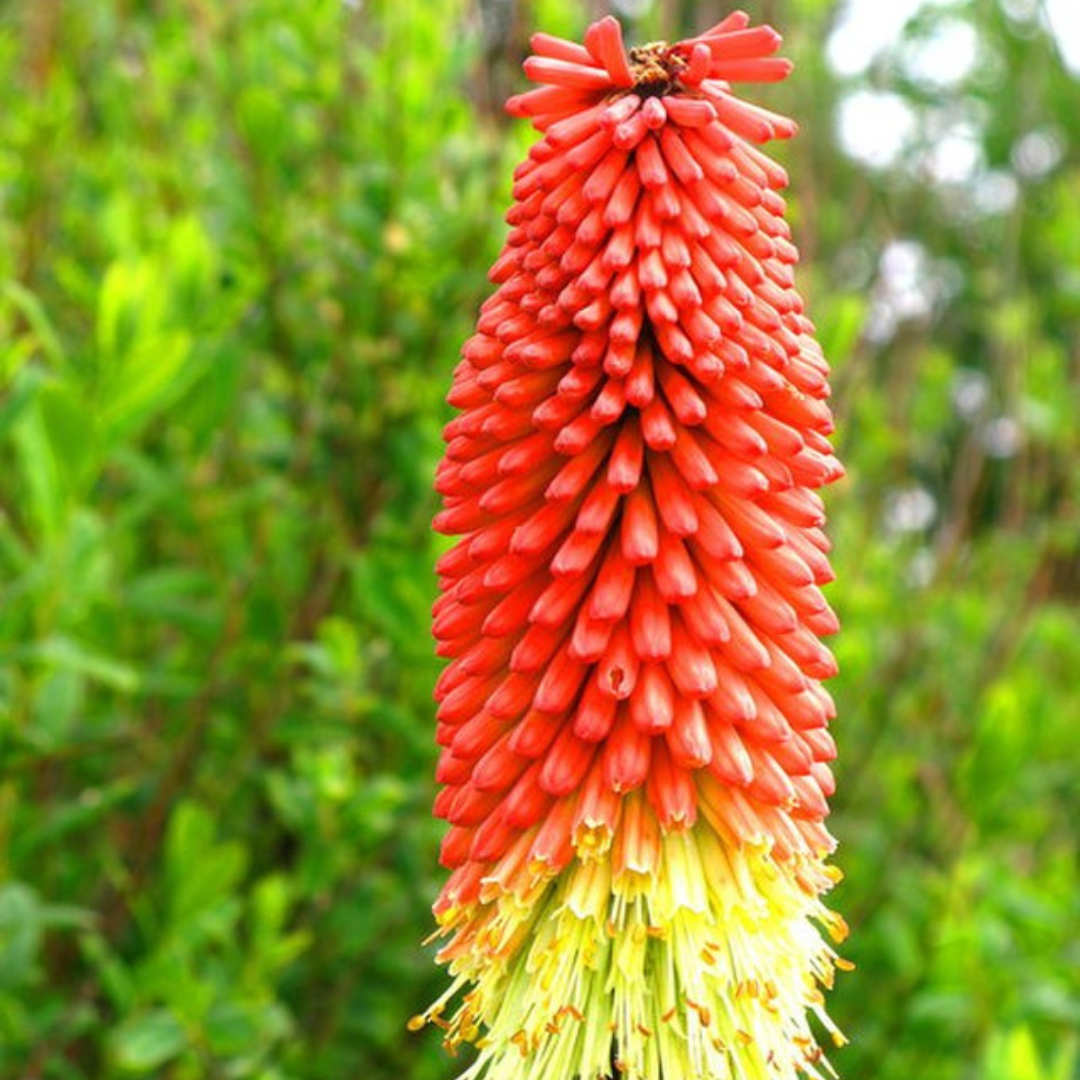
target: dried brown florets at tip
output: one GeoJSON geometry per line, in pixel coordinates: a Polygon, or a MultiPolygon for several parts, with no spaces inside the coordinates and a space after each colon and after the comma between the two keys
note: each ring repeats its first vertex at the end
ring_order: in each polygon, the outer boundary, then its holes
{"type": "Polygon", "coordinates": [[[678,77],[689,66],[686,58],[666,42],[653,42],[631,48],[629,52],[630,67],[634,78],[634,91],[643,96],[658,96],[673,92],[677,87],[678,77]]]}

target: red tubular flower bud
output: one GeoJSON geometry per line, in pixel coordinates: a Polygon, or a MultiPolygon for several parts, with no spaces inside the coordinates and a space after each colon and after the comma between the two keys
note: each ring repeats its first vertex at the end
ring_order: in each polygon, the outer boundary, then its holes
{"type": "Polygon", "coordinates": [[[620,712],[602,750],[602,759],[605,782],[616,793],[628,792],[641,785],[647,778],[653,739],[640,726],[634,723],[627,710],[620,712]]]}
{"type": "Polygon", "coordinates": [[[697,790],[691,772],[675,766],[665,742],[657,742],[653,748],[649,775],[646,787],[647,797],[662,829],[679,829],[693,825],[697,816],[697,790]]]}
{"type": "Polygon", "coordinates": [[[583,786],[574,822],[573,842],[576,849],[586,856],[604,854],[616,829],[621,809],[622,799],[605,781],[601,763],[595,762],[583,786]]]}
{"type": "Polygon", "coordinates": [[[632,87],[634,83],[634,76],[624,50],[620,23],[614,17],[609,16],[591,25],[585,35],[585,47],[590,54],[603,65],[610,77],[613,86],[625,88],[632,87]]]}
{"type": "Polygon", "coordinates": [[[634,694],[630,697],[629,712],[630,719],[637,728],[649,735],[659,734],[669,729],[674,719],[675,697],[674,687],[663,666],[659,664],[644,664],[634,694]]]}
{"type": "Polygon", "coordinates": [[[690,698],[677,698],[675,702],[673,722],[666,734],[669,749],[676,766],[692,772],[708,765],[713,754],[709,736],[709,729],[701,702],[690,698]]]}
{"type": "Polygon", "coordinates": [[[576,710],[573,726],[574,733],[579,739],[589,742],[602,742],[610,732],[614,723],[618,707],[618,700],[602,693],[596,680],[590,680],[583,691],[576,710]]]}
{"type": "Polygon", "coordinates": [[[511,98],[507,107],[542,133],[515,173],[507,246],[488,275],[495,286],[464,349],[447,400],[456,409],[435,483],[444,503],[434,527],[460,539],[438,562],[440,596],[432,612],[438,654],[450,660],[437,685],[438,815],[450,822],[440,858],[453,872],[435,907],[455,985],[425,1017],[445,1027],[447,1048],[476,1041],[472,1080],[578,1080],[619,1070],[633,1076],[788,1079],[827,1072],[806,1017],[813,1012],[840,1042],[820,1003],[838,958],[813,923],[838,936],[844,927],[820,899],[837,875],[823,862],[835,845],[823,824],[833,786],[832,700],[820,684],[836,667],[821,639],[838,625],[819,587],[832,579],[819,489],[843,475],[829,445],[828,369],[793,281],[798,254],[784,217],[786,174],[758,147],[796,133],[794,122],[735,96],[731,83],[776,81],[789,73],[777,33],[737,11],[692,40],[624,48],[619,22],[610,16],[588,27],[583,44],[536,33],[524,73],[541,86],[511,98]],[[448,1019],[442,1009],[460,991],[461,1003],[448,1019]]]}
{"type": "Polygon", "coordinates": [[[514,728],[508,746],[512,751],[530,759],[541,757],[564,724],[564,718],[557,714],[546,713],[536,709],[530,709],[514,728]]]}

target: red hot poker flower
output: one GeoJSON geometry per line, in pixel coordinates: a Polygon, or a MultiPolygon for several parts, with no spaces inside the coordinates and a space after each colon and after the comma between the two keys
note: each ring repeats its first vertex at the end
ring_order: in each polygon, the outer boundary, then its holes
{"type": "Polygon", "coordinates": [[[449,424],[436,486],[445,500],[435,528],[461,538],[439,563],[441,593],[433,614],[439,654],[451,659],[438,683],[439,815],[449,822],[441,859],[452,872],[435,908],[453,985],[423,1017],[445,1029],[447,1047],[474,1042],[480,1053],[465,1078],[591,1080],[615,1072],[633,1077],[779,1078],[828,1070],[807,1019],[812,1013],[839,1044],[820,995],[840,962],[814,922],[840,940],[845,928],[820,900],[838,875],[824,862],[835,845],[823,823],[832,789],[832,701],[819,682],[835,673],[834,660],[818,639],[838,626],[819,586],[832,579],[818,488],[841,475],[829,443],[827,367],[792,277],[797,255],[784,219],[784,172],[758,146],[796,131],[792,121],[735,98],[731,82],[781,80],[790,71],[774,31],[737,12],[694,40],[624,49],[616,19],[590,25],[582,45],[538,33],[524,71],[541,86],[508,102],[543,134],[515,173],[509,239],[490,276],[497,286],[466,346],[448,399],[461,413],[449,424]]]}

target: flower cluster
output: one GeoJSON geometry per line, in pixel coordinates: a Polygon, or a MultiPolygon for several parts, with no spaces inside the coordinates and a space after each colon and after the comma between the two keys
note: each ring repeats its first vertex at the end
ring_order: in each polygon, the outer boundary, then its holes
{"type": "Polygon", "coordinates": [[[832,700],[821,684],[836,668],[820,638],[838,628],[819,586],[831,579],[820,488],[842,474],[829,443],[827,367],[792,279],[797,256],[784,215],[785,173],[758,146],[796,131],[792,121],[733,97],[731,82],[780,80],[789,72],[776,32],[737,13],[691,41],[625,49],[616,19],[590,25],[582,45],[537,33],[524,71],[541,86],[508,102],[543,134],[516,171],[506,248],[490,273],[496,286],[457,367],[449,400],[461,413],[449,423],[436,485],[445,500],[435,528],[460,538],[440,561],[434,627],[439,654],[451,659],[437,685],[440,792],[435,812],[449,822],[441,859],[452,872],[435,908],[452,986],[415,1024],[439,1024],[451,1050],[468,1041],[480,1050],[466,1078],[775,1078],[828,1071],[808,1017],[841,1042],[822,1005],[839,959],[818,926],[840,941],[845,925],[820,900],[839,875],[825,862],[835,844],[823,824],[833,786],[832,700]]]}

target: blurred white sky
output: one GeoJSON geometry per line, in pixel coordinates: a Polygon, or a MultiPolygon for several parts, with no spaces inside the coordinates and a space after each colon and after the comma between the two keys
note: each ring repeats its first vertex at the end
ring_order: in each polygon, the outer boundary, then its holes
{"type": "Polygon", "coordinates": [[[1045,0],[1045,15],[1056,36],[1067,65],[1074,72],[1080,74],[1080,0],[1045,0]]]}
{"type": "MultiPolygon", "coordinates": [[[[941,106],[918,116],[904,97],[886,90],[855,87],[842,100],[837,117],[839,141],[849,155],[872,167],[890,167],[903,158],[911,170],[944,185],[973,185],[974,207],[991,213],[1006,210],[1015,196],[1016,182],[1010,174],[985,171],[979,138],[979,116],[963,112],[963,102],[942,94],[941,106]]],[[[922,8],[957,8],[946,0],[848,0],[827,45],[828,61],[839,75],[854,78],[866,72],[878,56],[902,39],[904,27],[922,8]]],[[[978,35],[960,11],[942,10],[929,34],[900,48],[897,60],[905,75],[931,89],[945,91],[960,82],[980,60],[978,35]]],[[[1080,0],[996,0],[1019,27],[1037,20],[1052,31],[1067,67],[1080,76],[1080,0]]],[[[1053,132],[1031,134],[1052,150],[1053,132]]],[[[1024,163],[1017,162],[1018,171],[1025,173],[1024,163]]]]}
{"type": "MultiPolygon", "coordinates": [[[[848,0],[838,25],[828,43],[829,59],[839,74],[854,75],[866,69],[877,54],[897,40],[907,22],[922,8],[953,6],[946,0],[848,0]]],[[[998,0],[1006,13],[1018,23],[1039,19],[1052,31],[1066,64],[1074,72],[1080,75],[1080,0],[998,0]]],[[[927,63],[940,61],[949,64],[950,53],[943,42],[936,43],[933,55],[927,58],[927,63]]],[[[961,50],[974,46],[974,37],[969,28],[970,44],[960,43],[961,50]]],[[[967,26],[958,17],[954,22],[967,26]]]]}
{"type": "MultiPolygon", "coordinates": [[[[981,132],[985,119],[984,106],[964,95],[948,93],[981,64],[994,64],[995,58],[984,53],[973,25],[964,18],[962,6],[948,0],[848,0],[825,48],[832,69],[853,83],[839,102],[836,119],[840,144],[849,156],[873,168],[901,168],[919,180],[936,184],[942,210],[958,217],[1007,213],[1016,203],[1022,180],[1039,176],[1056,166],[1064,150],[1059,132],[1051,126],[1030,131],[1018,138],[1007,167],[990,168],[984,157],[981,132]],[[889,49],[901,74],[933,92],[930,104],[917,109],[906,96],[870,85],[859,78],[889,49]],[[926,33],[904,40],[904,28],[923,8],[940,8],[926,33]]],[[[904,321],[927,319],[950,293],[950,267],[936,262],[919,243],[896,237],[879,253],[872,277],[871,302],[865,333],[878,344],[890,340],[904,321]]],[[[998,3],[1020,32],[1039,23],[1051,30],[1068,70],[1080,77],[1080,0],[983,0],[998,3]]],[[[1004,457],[1015,451],[1016,439],[1006,440],[1016,422],[1007,418],[993,418],[985,425],[988,438],[994,434],[993,452],[1004,457]]],[[[934,513],[933,503],[919,497],[895,503],[897,529],[934,513]]]]}

